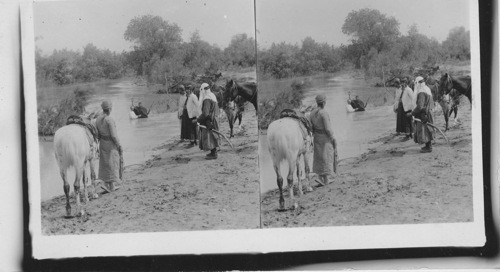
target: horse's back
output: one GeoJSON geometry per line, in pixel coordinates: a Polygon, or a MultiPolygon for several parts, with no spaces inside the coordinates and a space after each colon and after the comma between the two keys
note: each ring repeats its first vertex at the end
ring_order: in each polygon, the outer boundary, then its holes
{"type": "Polygon", "coordinates": [[[66,168],[73,165],[73,166],[82,164],[85,160],[85,158],[90,152],[90,148],[87,135],[86,130],[83,126],[73,124],[71,125],[67,125],[57,130],[54,136],[54,150],[56,158],[60,167],[64,167],[66,168]]]}
{"type": "Polygon", "coordinates": [[[239,84],[242,85],[244,87],[249,88],[253,90],[255,90],[257,86],[258,85],[254,82],[246,82],[239,84]]]}
{"type": "Polygon", "coordinates": [[[285,159],[295,159],[302,147],[303,143],[303,139],[299,124],[297,120],[290,118],[283,118],[274,121],[269,125],[267,133],[268,145],[269,150],[275,162],[279,162],[285,159]]]}

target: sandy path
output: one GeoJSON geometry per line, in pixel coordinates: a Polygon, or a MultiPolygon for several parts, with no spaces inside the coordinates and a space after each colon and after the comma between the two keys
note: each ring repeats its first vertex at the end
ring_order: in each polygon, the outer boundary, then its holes
{"type": "MultiPolygon", "coordinates": [[[[172,139],[160,147],[161,153],[144,164],[126,169],[124,176],[125,180],[121,189],[110,194],[101,195],[99,199],[90,201],[86,206],[87,216],[64,219],[65,196],[42,202],[42,233],[46,235],[63,234],[173,231],[259,228],[260,224],[258,157],[258,139],[256,115],[252,105],[248,104],[243,117],[247,128],[235,134],[236,138],[231,139],[236,151],[232,151],[228,144],[223,139],[218,160],[207,161],[203,158],[207,152],[200,151],[197,146],[188,148],[187,144],[176,139],[172,139]]],[[[227,120],[222,119],[220,131],[229,136],[227,120]]],[[[73,209],[75,209],[74,198],[72,198],[73,209]]]]}
{"type": "MultiPolygon", "coordinates": [[[[358,158],[340,161],[339,173],[332,183],[324,187],[318,187],[312,192],[304,194],[299,203],[299,209],[277,212],[279,193],[275,190],[265,193],[262,198],[262,223],[264,228],[269,227],[339,226],[355,225],[402,224],[454,222],[469,222],[473,220],[472,185],[472,161],[471,114],[469,102],[465,98],[460,106],[461,125],[453,127],[446,133],[452,145],[447,145],[441,136],[437,135],[432,153],[420,153],[420,146],[411,141],[401,142],[402,136],[397,136],[391,131],[373,142],[381,144],[358,158]]],[[[438,128],[444,128],[444,117],[440,114],[434,118],[438,128]]],[[[287,191],[285,191],[285,204],[290,208],[290,203],[287,191]]],[[[317,186],[313,181],[310,185],[317,186]]]]}

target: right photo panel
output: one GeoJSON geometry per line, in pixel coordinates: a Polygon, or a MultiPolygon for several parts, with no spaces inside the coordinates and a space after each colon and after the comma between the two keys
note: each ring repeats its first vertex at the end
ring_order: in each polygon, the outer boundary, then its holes
{"type": "Polygon", "coordinates": [[[314,1],[296,0],[256,0],[257,73],[259,93],[259,159],[261,190],[261,224],[263,228],[280,228],[458,223],[470,223],[482,217],[482,191],[474,191],[482,186],[480,96],[478,55],[470,43],[479,36],[471,15],[471,1],[357,0],[314,1]]]}

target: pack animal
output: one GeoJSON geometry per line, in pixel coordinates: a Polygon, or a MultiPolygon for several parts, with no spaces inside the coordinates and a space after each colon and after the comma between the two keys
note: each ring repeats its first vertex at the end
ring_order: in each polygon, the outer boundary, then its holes
{"type": "Polygon", "coordinates": [[[77,213],[78,216],[83,216],[85,213],[80,201],[80,188],[82,184],[86,203],[89,201],[86,183],[87,179],[86,170],[88,164],[90,168],[90,175],[92,187],[91,193],[93,198],[97,198],[98,196],[95,191],[96,183],[95,185],[96,178],[94,166],[94,162],[98,155],[98,140],[97,131],[94,124],[88,119],[85,121],[77,116],[71,116],[68,120],[67,125],[60,128],[56,131],[54,138],[54,148],[56,160],[60,170],[60,174],[63,180],[63,187],[66,198],[66,217],[71,217],[70,192],[70,185],[68,181],[68,170],[72,167],[75,171],[75,178],[73,184],[76,199],[77,213]]]}
{"type": "MultiPolygon", "coordinates": [[[[236,120],[238,112],[238,109],[233,105],[236,104],[232,101],[229,101],[228,97],[225,96],[223,88],[217,85],[213,85],[211,88],[212,91],[215,95],[218,102],[219,108],[223,110],[227,118],[230,130],[230,137],[234,137],[234,124],[236,120]]],[[[240,113],[239,119],[241,125],[241,115],[240,113]]],[[[218,117],[222,119],[222,116],[218,117]]]]}
{"type": "Polygon", "coordinates": [[[228,81],[227,80],[225,88],[224,97],[229,100],[235,100],[239,96],[245,100],[253,104],[257,114],[258,107],[257,102],[257,86],[255,82],[238,83],[232,79],[228,81]]]}
{"type": "Polygon", "coordinates": [[[311,133],[307,133],[305,138],[299,120],[292,118],[282,118],[272,122],[268,128],[267,136],[269,152],[270,152],[275,172],[277,176],[277,183],[280,195],[279,200],[279,210],[282,211],[285,209],[285,202],[283,196],[283,177],[281,176],[280,165],[282,161],[286,161],[288,168],[287,180],[290,200],[293,202],[292,208],[298,208],[298,202],[294,199],[293,180],[293,173],[297,171],[299,197],[303,195],[301,175],[300,160],[303,158],[307,185],[309,190],[309,172],[310,174],[309,158],[313,149],[313,141],[311,133]]]}
{"type": "Polygon", "coordinates": [[[446,130],[448,130],[448,120],[454,112],[454,123],[458,123],[458,106],[460,102],[460,97],[463,95],[468,98],[470,103],[472,103],[471,90],[471,76],[463,76],[455,78],[447,73],[440,78],[439,83],[438,95],[441,100],[446,99],[448,103],[448,109],[449,109],[447,113],[443,112],[445,116],[446,124],[446,130]]]}
{"type": "Polygon", "coordinates": [[[442,110],[445,121],[445,130],[446,132],[449,128],[449,118],[454,111],[455,113],[455,119],[457,115],[457,108],[455,107],[453,108],[450,104],[449,97],[451,96],[447,95],[446,95],[441,92],[440,93],[439,83],[435,82],[434,84],[428,84],[427,86],[430,88],[434,102],[439,104],[442,110]]]}
{"type": "Polygon", "coordinates": [[[449,94],[454,88],[458,94],[464,95],[468,98],[470,103],[472,103],[471,84],[471,77],[467,76],[453,77],[446,72],[439,80],[439,84],[440,92],[444,94],[449,94]]]}

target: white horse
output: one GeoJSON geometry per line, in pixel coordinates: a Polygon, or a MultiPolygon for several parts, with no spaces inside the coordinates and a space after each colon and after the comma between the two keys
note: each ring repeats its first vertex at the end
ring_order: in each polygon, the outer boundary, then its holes
{"type": "Polygon", "coordinates": [[[294,200],[293,187],[293,173],[297,170],[299,196],[303,195],[301,176],[300,158],[302,157],[304,161],[304,165],[308,190],[313,190],[309,185],[309,176],[310,170],[309,161],[309,157],[312,152],[312,148],[313,142],[312,137],[309,133],[304,140],[299,121],[299,120],[288,118],[283,118],[274,121],[269,125],[267,133],[268,145],[269,150],[273,162],[273,166],[277,176],[277,182],[280,194],[279,205],[279,210],[285,210],[285,205],[283,195],[283,179],[280,172],[280,164],[284,159],[288,164],[289,168],[287,178],[289,192],[290,198],[293,203],[292,209],[298,208],[298,203],[294,200]]]}
{"type": "MultiPolygon", "coordinates": [[[[55,134],[54,139],[54,148],[56,160],[60,170],[60,174],[63,180],[63,186],[66,197],[66,217],[71,217],[71,206],[69,201],[70,187],[67,178],[67,172],[70,167],[73,167],[75,171],[75,179],[73,185],[76,198],[76,203],[79,216],[83,216],[85,212],[80,202],[80,183],[83,176],[83,190],[86,203],[89,201],[86,183],[86,165],[89,164],[90,168],[91,183],[93,188],[91,191],[93,199],[98,197],[95,191],[95,186],[96,178],[94,166],[94,161],[98,153],[98,142],[87,127],[77,124],[69,124],[58,129],[55,134]]],[[[94,126],[92,123],[88,125],[94,126]]]]}

